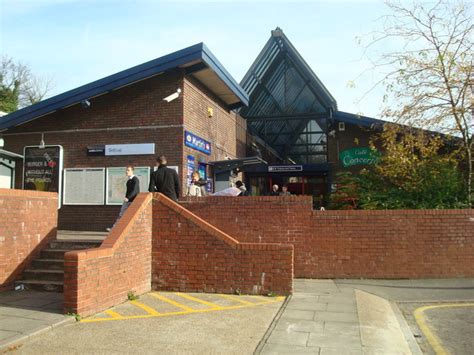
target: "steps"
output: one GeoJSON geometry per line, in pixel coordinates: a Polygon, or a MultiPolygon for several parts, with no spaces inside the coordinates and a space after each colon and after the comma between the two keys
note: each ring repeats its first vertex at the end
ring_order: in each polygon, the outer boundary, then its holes
{"type": "MultiPolygon", "coordinates": [[[[24,271],[22,279],[15,282],[15,286],[23,285],[23,288],[41,291],[58,292],[63,292],[64,268],[64,254],[69,251],[93,248],[97,248],[101,245],[103,237],[105,237],[105,232],[101,235],[93,235],[98,239],[85,238],[87,239],[69,239],[72,235],[62,239],[57,239],[50,242],[48,248],[41,250],[40,257],[32,261],[31,265],[24,271]]],[[[58,238],[63,237],[58,232],[58,238]]]]}

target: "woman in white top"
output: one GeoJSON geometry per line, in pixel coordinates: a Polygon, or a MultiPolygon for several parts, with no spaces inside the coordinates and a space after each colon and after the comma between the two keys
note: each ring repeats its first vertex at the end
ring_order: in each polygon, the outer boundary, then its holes
{"type": "Polygon", "coordinates": [[[189,196],[202,196],[201,189],[200,185],[199,184],[200,177],[198,172],[193,172],[191,178],[191,182],[187,189],[187,191],[186,195],[189,196]]]}

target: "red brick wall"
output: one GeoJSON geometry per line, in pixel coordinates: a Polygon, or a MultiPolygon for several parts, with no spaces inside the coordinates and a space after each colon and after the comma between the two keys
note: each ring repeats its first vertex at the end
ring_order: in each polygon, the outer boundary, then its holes
{"type": "Polygon", "coordinates": [[[6,289],[12,286],[13,281],[19,277],[23,271],[38,254],[42,248],[46,246],[48,242],[56,237],[57,215],[57,210],[58,202],[56,193],[4,189],[0,189],[0,289],[6,289]]]}
{"type": "MultiPolygon", "coordinates": [[[[238,115],[233,111],[229,111],[225,104],[212,94],[207,88],[191,78],[185,78],[184,83],[183,101],[184,119],[184,129],[210,142],[211,142],[211,154],[208,155],[186,146],[183,149],[182,166],[184,167],[182,173],[182,181],[186,180],[187,172],[187,155],[194,155],[196,170],[199,162],[208,162],[212,161],[223,160],[227,157],[237,158],[246,156],[246,123],[243,118],[238,115]],[[208,112],[208,108],[213,109],[213,116],[209,117],[208,112]]],[[[211,178],[213,173],[208,167],[208,174],[211,178]]],[[[183,194],[187,190],[183,186],[183,194]]]]}
{"type": "Polygon", "coordinates": [[[315,254],[308,262],[314,267],[305,270],[305,277],[339,277],[343,278],[356,277],[387,278],[474,277],[474,210],[393,210],[391,211],[314,211],[312,219],[313,240],[310,245],[315,254]]]}
{"type": "Polygon", "coordinates": [[[148,193],[141,193],[137,197],[98,249],[65,252],[64,297],[64,306],[65,312],[74,312],[84,316],[93,314],[125,301],[129,291],[141,294],[149,291],[151,286],[151,267],[152,195],[148,193]]]}
{"type": "MultiPolygon", "coordinates": [[[[181,165],[183,153],[183,98],[181,97],[169,103],[161,100],[183,86],[183,74],[176,72],[165,73],[92,99],[90,108],[85,109],[79,104],[66,108],[11,129],[4,133],[5,149],[23,155],[23,147],[29,145],[38,145],[43,132],[46,145],[62,145],[64,149],[64,168],[109,167],[124,167],[128,165],[154,167],[157,154],[166,154],[169,165],[181,165]],[[155,155],[116,156],[87,156],[87,146],[101,144],[131,144],[133,143],[155,143],[155,155]]],[[[113,223],[118,213],[117,206],[79,206],[63,205],[59,212],[58,229],[87,230],[97,230],[102,231],[113,223]]],[[[16,187],[21,188],[23,167],[18,163],[16,171],[16,187]]]]}
{"type": "Polygon", "coordinates": [[[233,293],[239,290],[244,293],[255,294],[264,294],[271,291],[280,294],[288,294],[292,291],[293,268],[293,247],[287,244],[255,243],[242,243],[233,238],[240,237],[235,232],[230,235],[224,233],[196,216],[164,196],[157,193],[153,207],[153,275],[152,284],[154,289],[173,291],[233,293]]]}
{"type": "Polygon", "coordinates": [[[311,211],[311,197],[301,196],[291,197],[249,197],[241,198],[209,197],[182,202],[183,206],[223,231],[244,242],[291,243],[295,246],[295,276],[310,278],[351,278],[355,277],[390,278],[459,277],[474,277],[474,210],[356,211],[311,211]]]}

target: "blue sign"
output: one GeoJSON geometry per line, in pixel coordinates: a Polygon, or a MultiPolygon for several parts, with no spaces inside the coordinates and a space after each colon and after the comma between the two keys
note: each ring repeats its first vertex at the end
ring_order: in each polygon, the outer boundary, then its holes
{"type": "Polygon", "coordinates": [[[185,140],[185,145],[208,155],[212,154],[211,153],[211,143],[187,131],[185,131],[185,135],[184,142],[185,140]]]}

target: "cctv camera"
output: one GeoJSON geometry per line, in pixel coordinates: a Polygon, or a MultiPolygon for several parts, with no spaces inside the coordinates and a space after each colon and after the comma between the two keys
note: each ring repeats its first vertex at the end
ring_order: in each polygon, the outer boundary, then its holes
{"type": "Polygon", "coordinates": [[[172,94],[168,96],[163,99],[165,101],[170,102],[174,100],[179,97],[180,93],[181,93],[181,89],[178,88],[175,93],[172,94]]]}
{"type": "Polygon", "coordinates": [[[86,99],[86,100],[81,101],[81,106],[84,108],[89,108],[91,105],[90,101],[86,99]]]}

